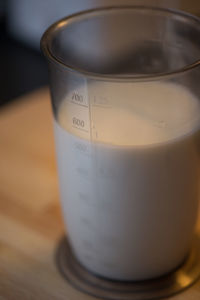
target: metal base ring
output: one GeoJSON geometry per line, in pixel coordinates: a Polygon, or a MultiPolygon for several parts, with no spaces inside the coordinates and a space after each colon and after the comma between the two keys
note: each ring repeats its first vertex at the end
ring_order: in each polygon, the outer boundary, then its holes
{"type": "Polygon", "coordinates": [[[200,238],[196,238],[195,242],[191,251],[187,258],[181,266],[172,272],[162,277],[150,280],[133,282],[115,281],[96,276],[81,266],[74,256],[66,238],[63,238],[59,244],[56,253],[56,262],[59,269],[62,274],[74,287],[83,292],[98,298],[110,300],[148,300],[159,299],[171,296],[184,290],[190,286],[198,280],[200,276],[200,238]]]}

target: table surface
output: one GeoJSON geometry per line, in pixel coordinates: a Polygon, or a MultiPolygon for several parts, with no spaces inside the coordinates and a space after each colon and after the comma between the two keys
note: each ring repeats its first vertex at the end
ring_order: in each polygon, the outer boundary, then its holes
{"type": "MultiPolygon", "coordinates": [[[[55,264],[55,252],[59,241],[64,231],[64,227],[60,210],[54,148],[51,111],[48,88],[43,88],[25,96],[4,108],[0,112],[0,300],[55,300],[90,300],[95,299],[76,290],[60,275],[55,264]]],[[[182,293],[170,298],[176,300],[200,300],[200,280],[197,283],[182,293]]]]}

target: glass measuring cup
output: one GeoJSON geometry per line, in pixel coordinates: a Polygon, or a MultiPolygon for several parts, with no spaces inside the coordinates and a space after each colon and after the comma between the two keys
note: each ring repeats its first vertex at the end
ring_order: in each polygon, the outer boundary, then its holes
{"type": "Polygon", "coordinates": [[[112,279],[121,280],[143,280],[160,276],[171,271],[183,262],[189,252],[193,239],[198,207],[199,155],[198,149],[200,116],[199,90],[200,20],[188,14],[165,9],[137,7],[110,7],[110,8],[91,10],[68,17],[56,23],[49,28],[42,38],[42,48],[49,61],[50,84],[54,117],[55,136],[62,208],[68,236],[73,252],[80,263],[95,274],[112,279]]]}

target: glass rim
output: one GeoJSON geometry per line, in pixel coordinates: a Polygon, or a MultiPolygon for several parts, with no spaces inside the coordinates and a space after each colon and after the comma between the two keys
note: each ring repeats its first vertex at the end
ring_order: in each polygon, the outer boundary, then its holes
{"type": "Polygon", "coordinates": [[[49,43],[52,39],[54,33],[62,28],[66,27],[73,22],[79,19],[84,19],[87,15],[91,16],[100,13],[112,11],[117,10],[124,10],[155,11],[178,16],[194,22],[194,21],[200,24],[200,18],[184,11],[173,9],[153,6],[131,5],[122,5],[120,6],[114,6],[100,7],[82,11],[72,14],[59,20],[54,23],[49,27],[47,29],[42,36],[40,43],[41,49],[46,58],[57,65],[59,65],[65,69],[69,72],[71,72],[93,79],[112,81],[148,81],[159,80],[176,76],[177,75],[181,75],[196,68],[200,66],[200,58],[189,64],[186,64],[185,66],[172,71],[159,73],[154,73],[142,75],[124,74],[126,75],[118,74],[99,74],[101,73],[87,71],[81,68],[71,66],[55,56],[49,47],[49,43]]]}

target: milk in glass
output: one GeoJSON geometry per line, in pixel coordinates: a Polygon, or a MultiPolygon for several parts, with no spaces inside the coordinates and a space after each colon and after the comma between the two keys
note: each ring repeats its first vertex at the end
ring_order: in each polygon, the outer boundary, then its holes
{"type": "Polygon", "coordinates": [[[177,84],[157,82],[145,83],[131,83],[123,84],[110,82],[104,85],[96,83],[88,85],[87,90],[80,88],[83,97],[90,103],[90,107],[82,105],[84,109],[79,108],[70,100],[68,95],[63,100],[58,110],[55,123],[55,134],[62,207],[69,239],[74,253],[80,263],[94,273],[108,278],[120,280],[137,280],[153,278],[164,274],[176,268],[184,259],[188,253],[192,241],[198,206],[198,157],[197,146],[199,135],[199,128],[200,106],[199,101],[185,88],[177,84]]]}

